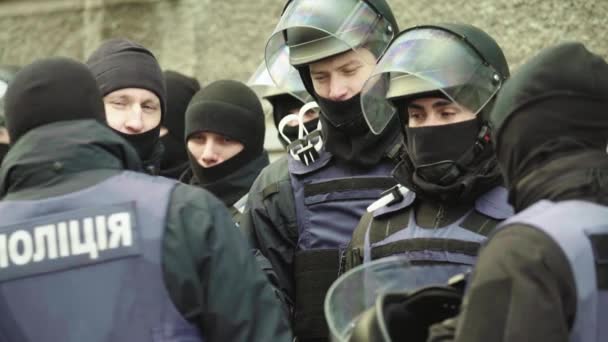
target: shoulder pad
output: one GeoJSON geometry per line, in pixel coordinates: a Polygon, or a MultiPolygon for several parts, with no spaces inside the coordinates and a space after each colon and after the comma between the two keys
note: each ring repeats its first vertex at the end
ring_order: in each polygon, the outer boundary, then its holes
{"type": "Polygon", "coordinates": [[[499,186],[480,196],[475,203],[475,209],[480,213],[495,219],[503,220],[515,214],[512,206],[508,202],[508,192],[505,187],[499,186]]]}

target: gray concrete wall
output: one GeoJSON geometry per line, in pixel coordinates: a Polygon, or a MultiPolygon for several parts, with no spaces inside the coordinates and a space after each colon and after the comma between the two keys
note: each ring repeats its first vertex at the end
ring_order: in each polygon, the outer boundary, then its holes
{"type": "MultiPolygon", "coordinates": [[[[21,0],[0,0],[0,63],[25,64],[37,58],[50,55],[62,55],[83,59],[104,39],[117,36],[127,36],[151,48],[165,67],[193,74],[205,83],[220,78],[232,78],[246,80],[262,58],[265,43],[281,11],[284,0],[21,0]]],[[[402,28],[416,24],[446,21],[470,22],[486,30],[503,46],[509,61],[515,67],[541,48],[568,39],[580,40],[588,44],[589,48],[608,57],[608,40],[604,38],[608,22],[608,0],[539,0],[535,1],[513,0],[453,0],[449,1],[425,0],[389,0],[402,28]]]]}
{"type": "MultiPolygon", "coordinates": [[[[204,84],[217,79],[230,78],[246,81],[263,57],[264,45],[282,10],[285,0],[16,0],[0,0],[0,64],[26,64],[38,58],[51,55],[62,55],[84,60],[105,38],[124,36],[135,40],[150,48],[157,56],[162,66],[196,76],[204,84]]],[[[608,26],[608,0],[453,0],[449,1],[429,0],[389,0],[402,29],[417,24],[451,21],[466,22],[476,25],[490,33],[502,46],[513,69],[540,49],[564,40],[580,40],[592,50],[608,58],[608,41],[605,37],[608,26]]]]}

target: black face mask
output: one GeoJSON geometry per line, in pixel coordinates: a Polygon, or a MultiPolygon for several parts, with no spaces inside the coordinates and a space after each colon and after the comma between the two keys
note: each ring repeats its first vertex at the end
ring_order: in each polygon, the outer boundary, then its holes
{"type": "Polygon", "coordinates": [[[161,160],[161,170],[169,169],[184,164],[188,159],[185,145],[175,138],[169,133],[160,138],[165,150],[164,151],[163,156],[161,160]]]}
{"type": "MultiPolygon", "coordinates": [[[[298,126],[290,126],[286,125],[283,129],[283,134],[292,142],[298,138],[299,128],[298,126]]],[[[319,120],[320,119],[316,118],[304,123],[305,128],[309,133],[317,129],[319,120]]],[[[286,147],[290,142],[286,142],[280,132],[278,133],[279,141],[286,147]]]]}
{"type": "Polygon", "coordinates": [[[360,93],[347,100],[343,101],[334,101],[317,96],[317,101],[321,110],[320,115],[331,124],[333,128],[346,134],[352,136],[357,136],[369,132],[369,129],[363,115],[360,100],[360,93]]]}
{"type": "Polygon", "coordinates": [[[1,166],[2,161],[8,152],[9,148],[9,145],[7,144],[0,144],[0,164],[1,166]]]}
{"type": "Polygon", "coordinates": [[[160,124],[155,128],[146,132],[138,134],[128,134],[115,130],[116,134],[117,133],[131,144],[136,150],[141,160],[145,162],[151,158],[157,143],[159,139],[160,128],[160,124]]]}
{"type": "Polygon", "coordinates": [[[475,119],[452,124],[436,126],[418,127],[416,128],[406,127],[407,148],[409,157],[416,170],[416,173],[426,181],[440,185],[446,185],[459,175],[451,173],[458,171],[454,167],[458,162],[466,151],[470,149],[475,143],[479,134],[480,124],[478,120],[475,119]]]}

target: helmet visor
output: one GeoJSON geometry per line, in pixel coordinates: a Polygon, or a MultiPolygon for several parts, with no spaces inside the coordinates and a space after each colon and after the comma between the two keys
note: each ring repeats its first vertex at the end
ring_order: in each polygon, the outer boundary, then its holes
{"type": "Polygon", "coordinates": [[[270,67],[280,69],[275,71],[277,74],[288,73],[290,77],[285,79],[285,87],[277,87],[272,79],[264,61],[258,67],[255,72],[250,78],[247,83],[256,93],[261,98],[267,98],[279,95],[286,94],[290,95],[305,103],[309,102],[313,99],[307,92],[299,76],[292,73],[290,73],[289,64],[287,63],[276,63],[270,67]]]}
{"type": "Polygon", "coordinates": [[[394,101],[433,92],[440,92],[452,101],[477,115],[501,87],[502,79],[497,71],[483,60],[477,52],[459,37],[444,30],[429,28],[408,31],[397,38],[389,48],[364,86],[362,91],[361,102],[365,118],[372,132],[380,134],[397,111],[394,101]]]}
{"type": "Polygon", "coordinates": [[[363,312],[375,304],[377,297],[386,293],[414,291],[422,287],[433,285],[444,285],[454,275],[468,271],[471,266],[456,264],[419,265],[411,263],[405,256],[391,256],[360,265],[347,272],[335,281],[328,291],[324,303],[324,312],[331,333],[332,341],[349,341],[352,331],[363,312]]]}
{"type": "Polygon", "coordinates": [[[393,36],[393,29],[390,23],[371,8],[366,2],[358,0],[294,0],[287,7],[266,46],[265,59],[271,77],[279,87],[283,87],[292,74],[300,76],[293,66],[299,66],[304,65],[351,50],[357,51],[356,48],[366,48],[379,58],[385,50],[393,36]],[[278,73],[284,68],[292,69],[290,73],[278,73]],[[286,67],[277,67],[276,64],[286,64],[286,67]]]}
{"type": "Polygon", "coordinates": [[[5,81],[0,79],[0,99],[2,99],[6,93],[6,91],[8,87],[8,83],[5,81]]]}

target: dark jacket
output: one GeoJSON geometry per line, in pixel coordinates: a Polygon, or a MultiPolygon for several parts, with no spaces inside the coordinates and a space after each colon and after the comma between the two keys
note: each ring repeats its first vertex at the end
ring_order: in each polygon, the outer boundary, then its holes
{"type": "Polygon", "coordinates": [[[235,223],[238,223],[241,215],[244,209],[244,205],[247,199],[243,198],[247,195],[254,181],[264,167],[269,164],[268,155],[266,150],[256,158],[235,171],[216,181],[203,184],[195,177],[191,167],[180,176],[180,181],[185,183],[203,188],[212,193],[225,204],[232,216],[235,223]]]}
{"type": "MultiPolygon", "coordinates": [[[[482,250],[463,303],[460,316],[449,324],[438,324],[431,329],[430,341],[546,341],[568,341],[570,330],[575,318],[577,297],[574,275],[564,251],[550,236],[538,229],[522,224],[512,224],[495,233],[482,250]]],[[[605,188],[608,177],[608,162],[603,151],[580,151],[570,156],[562,156],[536,169],[537,180],[519,189],[518,195],[531,203],[544,199],[555,201],[572,200],[583,200],[608,206],[608,193],[605,188]]]]}
{"type": "MultiPolygon", "coordinates": [[[[207,341],[291,341],[291,334],[278,302],[263,274],[255,263],[243,238],[235,227],[222,203],[205,191],[187,185],[177,184],[172,193],[167,216],[166,230],[163,242],[163,265],[165,285],[175,306],[184,317],[202,330],[207,341]]],[[[123,170],[142,170],[135,151],[125,141],[108,129],[93,121],[84,121],[57,123],[40,127],[23,136],[13,147],[0,172],[0,198],[14,200],[33,200],[57,196],[86,188],[118,174],[123,170]]]]}
{"type": "MultiPolygon", "coordinates": [[[[270,263],[262,266],[275,287],[279,289],[285,297],[285,302],[289,303],[295,294],[295,286],[293,278],[294,260],[298,236],[297,220],[294,199],[288,169],[287,156],[283,156],[266,167],[259,175],[251,187],[248,198],[247,207],[241,219],[241,229],[248,237],[253,245],[257,249],[267,258],[270,263]]],[[[287,304],[289,310],[291,305],[287,304]]]]}

